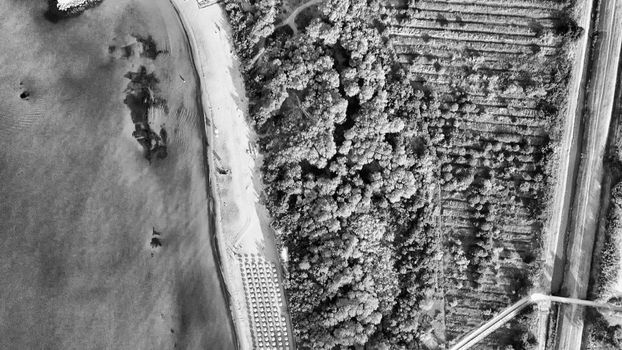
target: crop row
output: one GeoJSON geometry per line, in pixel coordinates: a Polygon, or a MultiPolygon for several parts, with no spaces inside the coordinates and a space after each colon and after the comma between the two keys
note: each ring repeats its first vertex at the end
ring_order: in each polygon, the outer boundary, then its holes
{"type": "Polygon", "coordinates": [[[558,27],[555,18],[541,18],[537,19],[526,17],[510,17],[499,15],[484,13],[462,13],[458,12],[454,13],[448,12],[429,10],[417,10],[416,16],[409,16],[411,10],[402,11],[396,9],[391,23],[400,23],[403,21],[408,21],[408,18],[413,17],[419,19],[437,20],[442,19],[459,23],[465,23],[499,25],[506,24],[527,27],[538,27],[550,29],[558,27]]]}
{"type": "MultiPolygon", "coordinates": [[[[473,219],[472,214],[468,211],[461,212],[457,210],[457,211],[448,210],[443,213],[443,218],[446,220],[452,221],[456,226],[461,227],[462,224],[466,223],[467,224],[473,219]]],[[[528,213],[524,213],[521,217],[515,217],[516,225],[524,228],[529,229],[529,225],[533,225],[534,221],[529,215],[528,213]]],[[[522,240],[517,237],[510,240],[513,242],[521,242],[520,244],[531,245],[531,237],[522,237],[525,239],[522,240]]],[[[522,232],[522,234],[529,235],[532,233],[530,232],[522,232]]],[[[515,233],[521,233],[519,229],[515,233]]]]}
{"type": "MultiPolygon", "coordinates": [[[[493,200],[495,201],[499,198],[492,197],[488,197],[484,195],[475,195],[473,198],[480,201],[475,202],[471,199],[466,208],[462,206],[450,206],[447,202],[443,203],[443,216],[460,218],[465,219],[473,219],[473,216],[476,215],[476,209],[473,209],[479,204],[486,204],[493,200]]],[[[512,223],[515,224],[520,222],[522,224],[531,224],[536,220],[526,211],[522,210],[522,211],[516,208],[517,212],[512,214],[512,223]]],[[[505,214],[509,215],[509,213],[505,213],[503,212],[511,207],[509,205],[504,207],[497,207],[498,213],[494,215],[496,217],[491,217],[490,220],[494,220],[497,224],[503,221],[499,216],[506,216],[500,214],[505,214]]],[[[524,232],[528,235],[531,232],[524,232]]]]}
{"type": "MultiPolygon", "coordinates": [[[[442,67],[440,72],[430,72],[432,69],[420,66],[411,68],[411,80],[426,83],[432,86],[439,88],[434,90],[441,93],[453,93],[455,89],[453,87],[458,86],[464,91],[478,99],[478,102],[472,101],[475,103],[480,103],[487,106],[505,108],[509,107],[522,108],[535,108],[540,100],[534,97],[545,93],[545,90],[528,87],[528,95],[522,96],[518,95],[514,96],[501,90],[495,90],[491,89],[490,80],[478,80],[476,76],[457,74],[453,75],[444,73],[442,67]],[[508,102],[498,101],[495,105],[488,96],[495,96],[505,100],[508,102]],[[522,107],[522,103],[530,103],[531,107],[528,106],[522,107]],[[442,85],[450,86],[446,88],[442,85]],[[475,79],[467,79],[472,77],[475,79]]],[[[504,82],[508,84],[513,84],[517,87],[524,83],[524,78],[520,77],[509,77],[504,82]]]]}
{"type": "MultiPolygon", "coordinates": [[[[559,10],[563,10],[563,3],[558,1],[536,0],[512,0],[510,5],[507,0],[478,0],[478,3],[484,4],[489,6],[506,7],[509,5],[513,8],[536,9],[559,10]]],[[[456,4],[473,4],[475,0],[435,0],[439,3],[456,4]]]]}
{"type": "Polygon", "coordinates": [[[457,176],[463,176],[472,172],[491,170],[495,170],[499,173],[495,178],[499,180],[515,181],[521,179],[525,181],[530,176],[529,171],[535,171],[537,164],[535,160],[531,162],[527,161],[527,156],[517,156],[511,155],[499,154],[495,156],[488,156],[485,158],[469,158],[458,156],[447,161],[444,166],[451,166],[454,171],[441,173],[445,185],[447,185],[447,191],[454,187],[449,181],[453,179],[457,181],[462,180],[457,176]],[[510,174],[508,170],[509,167],[513,167],[512,171],[518,171],[519,173],[514,172],[510,174]]]}
{"type": "Polygon", "coordinates": [[[457,111],[454,113],[469,113],[469,115],[474,115],[489,113],[499,114],[520,113],[517,115],[526,117],[531,116],[536,117],[538,114],[538,109],[539,99],[524,97],[512,97],[508,95],[505,96],[501,95],[502,102],[498,99],[489,99],[483,94],[469,93],[469,102],[474,106],[475,110],[467,111],[457,111]],[[527,110],[534,114],[525,114],[519,110],[527,110]]]}
{"type": "Polygon", "coordinates": [[[442,30],[450,30],[470,32],[477,32],[495,34],[504,34],[516,36],[533,37],[549,33],[552,33],[552,28],[547,28],[531,25],[522,25],[509,23],[505,24],[496,24],[477,22],[466,22],[453,20],[453,21],[443,18],[430,19],[417,17],[415,18],[390,22],[392,28],[400,29],[403,28],[420,28],[442,30]]]}
{"type": "Polygon", "coordinates": [[[470,123],[475,122],[480,123],[500,125],[524,126],[530,129],[537,129],[541,130],[546,124],[546,121],[534,118],[536,117],[532,114],[538,113],[536,111],[527,109],[526,110],[520,109],[513,109],[513,113],[510,113],[507,108],[502,108],[504,109],[503,113],[495,114],[491,112],[490,108],[487,108],[485,113],[480,114],[474,117],[470,116],[470,123]]]}
{"type": "MultiPolygon", "coordinates": [[[[464,215],[457,216],[455,215],[445,215],[444,213],[442,217],[452,219],[444,222],[444,227],[449,228],[453,227],[460,228],[465,228],[474,227],[470,224],[472,224],[473,215],[467,211],[464,215]]],[[[530,234],[532,229],[529,225],[529,222],[525,222],[512,228],[513,232],[524,234],[530,234]]]]}
{"type": "Polygon", "coordinates": [[[455,126],[462,129],[481,132],[501,133],[503,134],[507,133],[518,134],[529,137],[544,137],[545,131],[540,127],[523,124],[511,123],[510,124],[497,121],[486,121],[478,120],[474,121],[470,120],[464,120],[456,119],[455,126]]]}
{"type": "MultiPolygon", "coordinates": [[[[483,89],[468,90],[462,85],[456,85],[471,96],[471,102],[485,104],[486,113],[522,117],[538,118],[540,110],[536,109],[541,99],[535,97],[541,94],[534,93],[527,89],[525,93],[521,93],[512,91],[513,87],[510,85],[520,86],[519,84],[523,83],[523,79],[507,80],[506,83],[509,84],[505,90],[493,89],[488,86],[484,92],[483,89]],[[529,105],[524,102],[526,100],[529,105]],[[528,111],[520,111],[523,109],[528,111]]],[[[455,92],[455,83],[444,84],[436,85],[434,90],[438,95],[447,94],[454,96],[455,92]]],[[[413,68],[412,70],[415,74],[421,68],[413,68]]],[[[450,99],[450,101],[443,101],[447,103],[453,103],[454,99],[450,99]]]]}
{"type": "Polygon", "coordinates": [[[542,46],[527,44],[521,44],[490,42],[485,39],[479,40],[472,39],[467,38],[470,34],[462,38],[425,37],[405,36],[397,35],[392,37],[392,41],[396,49],[397,53],[413,53],[426,54],[435,48],[450,51],[455,51],[472,50],[479,55],[483,54],[504,55],[526,55],[530,56],[536,54],[543,56],[558,54],[557,48],[553,47],[542,46]]]}
{"type": "MultiPolygon", "coordinates": [[[[457,298],[468,300],[476,300],[478,304],[496,304],[499,306],[507,306],[511,299],[507,294],[506,290],[511,289],[515,282],[511,277],[500,277],[498,273],[488,272],[481,275],[480,289],[476,291],[465,288],[456,288],[445,295],[450,299],[457,298]]],[[[515,266],[515,264],[521,265],[523,261],[515,260],[510,262],[507,268],[507,274],[510,275],[517,271],[522,267],[515,266]]],[[[457,285],[461,282],[468,282],[468,280],[459,278],[447,277],[446,282],[457,285]]],[[[467,308],[475,302],[463,304],[462,308],[467,308]]]]}
{"type": "Polygon", "coordinates": [[[518,33],[495,33],[470,30],[466,28],[447,30],[442,28],[403,27],[391,27],[387,31],[389,35],[403,37],[415,37],[427,40],[436,39],[441,39],[465,42],[486,42],[507,45],[512,48],[520,46],[528,46],[537,45],[541,48],[552,47],[558,47],[561,43],[559,39],[554,36],[541,36],[539,37],[522,35],[518,33]]]}
{"type": "MultiPolygon", "coordinates": [[[[501,76],[517,74],[524,72],[527,65],[514,65],[507,61],[502,60],[483,57],[465,58],[461,57],[454,52],[440,56],[426,55],[412,55],[409,60],[411,64],[415,64],[418,66],[432,66],[438,73],[438,65],[449,74],[459,73],[459,70],[465,71],[468,68],[471,72],[503,75],[501,76]]],[[[546,75],[543,79],[550,79],[550,75],[546,75]]],[[[412,67],[416,69],[423,69],[425,68],[412,67]]]]}
{"type": "MultiPolygon", "coordinates": [[[[512,145],[504,144],[500,144],[497,150],[488,149],[479,143],[474,143],[467,146],[461,146],[451,145],[451,147],[447,147],[439,146],[435,148],[436,152],[445,156],[448,157],[447,162],[450,158],[457,157],[479,158],[486,159],[498,157],[502,155],[505,157],[511,155],[515,157],[528,156],[536,157],[541,155],[540,150],[534,146],[529,145],[520,147],[518,144],[512,145]]],[[[441,171],[450,171],[453,167],[448,164],[442,166],[441,171]]]]}
{"type": "Polygon", "coordinates": [[[535,8],[515,7],[510,3],[503,5],[490,5],[471,2],[467,4],[444,2],[433,0],[422,0],[416,2],[413,8],[416,10],[430,10],[442,12],[457,13],[489,14],[500,15],[507,17],[522,17],[534,19],[541,18],[550,18],[554,16],[554,10],[543,8],[535,8]]]}
{"type": "MultiPolygon", "coordinates": [[[[468,211],[472,209],[472,205],[468,202],[467,198],[460,200],[456,198],[448,197],[444,197],[446,198],[443,203],[443,213],[445,213],[445,210],[459,210],[468,211]]],[[[528,216],[528,214],[525,210],[521,210],[521,207],[516,207],[506,203],[499,203],[499,209],[504,210],[512,208],[515,211],[513,217],[521,217],[528,216]]]]}
{"type": "MultiPolygon", "coordinates": [[[[522,149],[518,151],[507,150],[501,151],[494,151],[486,150],[482,147],[476,141],[471,144],[466,146],[462,145],[458,146],[453,144],[449,147],[443,146],[436,147],[436,151],[441,155],[447,157],[446,161],[449,162],[460,157],[465,157],[471,159],[501,159],[500,156],[507,160],[511,156],[524,162],[530,160],[526,157],[538,157],[542,154],[538,152],[531,152],[527,149],[522,149]]],[[[450,171],[454,166],[446,164],[441,167],[442,171],[450,171]]]]}

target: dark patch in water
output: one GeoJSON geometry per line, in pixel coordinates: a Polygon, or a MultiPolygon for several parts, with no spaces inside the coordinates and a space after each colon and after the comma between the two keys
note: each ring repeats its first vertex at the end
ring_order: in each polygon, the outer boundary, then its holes
{"type": "Polygon", "coordinates": [[[157,56],[163,53],[167,52],[163,50],[158,50],[155,42],[151,35],[147,37],[142,37],[138,35],[133,35],[142,46],[143,50],[140,57],[144,57],[155,60],[157,56]]]}
{"type": "Polygon", "coordinates": [[[45,11],[44,16],[47,20],[53,23],[57,23],[62,20],[72,18],[78,16],[88,9],[95,7],[101,4],[102,0],[88,0],[85,4],[73,7],[66,10],[59,10],[58,5],[58,0],[48,0],[48,9],[45,11]]]}
{"type": "Polygon", "coordinates": [[[167,141],[168,136],[166,130],[163,128],[161,128],[160,132],[160,136],[162,140],[166,145],[167,141]]]}
{"type": "Polygon", "coordinates": [[[27,91],[22,91],[24,92],[20,93],[20,98],[23,99],[28,99],[30,97],[30,93],[27,91]]]}
{"type": "Polygon", "coordinates": [[[132,121],[135,126],[134,137],[143,147],[145,151],[145,157],[150,163],[154,156],[159,159],[164,159],[167,155],[167,135],[165,130],[161,129],[159,136],[149,125],[149,109],[153,107],[160,107],[167,110],[166,101],[160,97],[156,96],[158,80],[154,73],[147,73],[146,67],[142,66],[137,72],[129,72],[124,76],[131,80],[126,89],[126,96],[124,102],[130,110],[132,121]]]}
{"type": "Polygon", "coordinates": [[[132,45],[129,45],[122,47],[123,52],[122,53],[122,57],[126,58],[130,58],[132,56],[133,52],[132,45]]]}
{"type": "Polygon", "coordinates": [[[127,45],[123,44],[113,45],[108,45],[108,53],[112,55],[116,53],[118,57],[129,59],[134,57],[136,52],[140,52],[140,57],[152,60],[154,60],[161,54],[169,52],[165,50],[159,50],[155,41],[151,35],[145,37],[134,34],[133,36],[136,40],[136,42],[127,43],[127,45]]]}
{"type": "Polygon", "coordinates": [[[162,245],[161,241],[156,237],[153,237],[150,242],[150,246],[154,249],[161,247],[162,245]]]}

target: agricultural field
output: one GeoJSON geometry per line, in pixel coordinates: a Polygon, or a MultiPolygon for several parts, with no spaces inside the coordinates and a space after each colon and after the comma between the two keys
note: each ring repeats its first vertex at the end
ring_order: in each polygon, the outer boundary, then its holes
{"type": "MultiPolygon", "coordinates": [[[[561,134],[566,93],[572,62],[572,43],[582,32],[573,19],[573,1],[432,0],[428,1],[320,1],[299,12],[293,26],[289,15],[296,7],[285,0],[243,2],[226,1],[238,52],[244,62],[251,112],[264,158],[263,170],[267,203],[282,245],[287,249],[288,295],[299,348],[327,349],[363,345],[381,349],[437,348],[472,330],[499,310],[537,287],[540,275],[543,228],[554,182],[555,158],[561,134]]],[[[506,346],[522,349],[535,342],[527,326],[532,316],[528,314],[491,336],[483,348],[506,346]]]]}
{"type": "MultiPolygon", "coordinates": [[[[436,146],[441,164],[440,181],[441,220],[439,230],[446,254],[443,260],[442,275],[447,339],[452,339],[474,328],[491,314],[525,293],[531,286],[538,267],[543,221],[542,213],[545,208],[551,187],[550,164],[559,137],[561,124],[559,117],[563,107],[570,62],[566,51],[570,40],[578,34],[569,13],[568,2],[548,1],[459,1],[418,1],[413,4],[398,2],[388,9],[387,33],[391,38],[399,60],[408,67],[410,80],[437,95],[443,111],[433,126],[441,129],[445,139],[436,146]]],[[[505,331],[509,341],[517,338],[514,333],[505,331]]],[[[498,334],[490,339],[497,345],[502,335],[498,334]]]]}

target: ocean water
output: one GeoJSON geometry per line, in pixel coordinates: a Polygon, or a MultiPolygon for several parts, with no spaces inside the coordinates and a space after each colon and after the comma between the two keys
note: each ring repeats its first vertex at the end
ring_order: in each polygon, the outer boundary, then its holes
{"type": "Polygon", "coordinates": [[[44,19],[46,0],[5,0],[0,2],[0,349],[233,349],[233,336],[211,244],[202,133],[195,78],[182,32],[171,7],[163,0],[110,0],[76,18],[52,23],[44,19]],[[128,79],[123,76],[144,66],[158,78],[156,94],[166,101],[166,106],[150,111],[153,130],[167,129],[168,157],[147,162],[142,148],[132,135],[134,128],[128,107],[123,103],[128,79]],[[151,35],[163,53],[153,59],[141,56],[136,37],[151,35]],[[154,248],[149,244],[156,236],[163,246],[154,248]],[[119,55],[118,47],[131,54],[119,55]]]}

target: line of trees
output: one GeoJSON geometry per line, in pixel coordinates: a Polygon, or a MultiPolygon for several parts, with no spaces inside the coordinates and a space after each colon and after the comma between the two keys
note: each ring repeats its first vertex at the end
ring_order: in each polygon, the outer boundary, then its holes
{"type": "MultiPolygon", "coordinates": [[[[612,184],[608,209],[607,213],[605,231],[602,238],[602,244],[596,244],[595,250],[596,258],[595,262],[596,268],[596,276],[594,284],[590,286],[591,297],[608,302],[620,302],[616,295],[616,285],[621,278],[622,247],[622,140],[617,133],[613,145],[609,145],[609,155],[606,160],[605,164],[607,176],[611,177],[612,184]]],[[[590,310],[586,312],[587,334],[586,347],[590,350],[605,350],[622,348],[622,325],[611,325],[598,310],[590,310]]],[[[613,129],[619,129],[619,121],[615,120],[612,124],[613,129]]]]}

